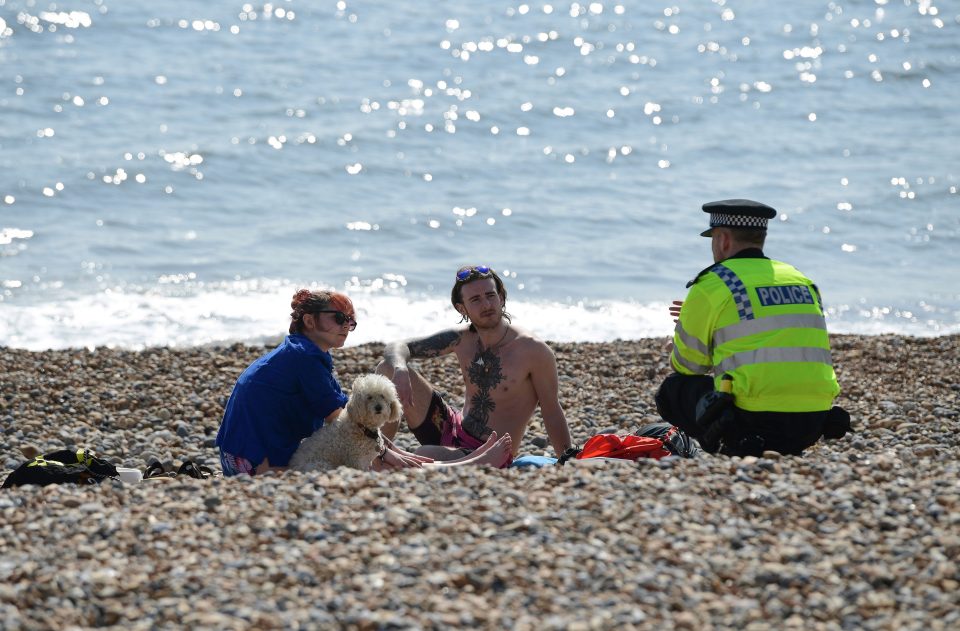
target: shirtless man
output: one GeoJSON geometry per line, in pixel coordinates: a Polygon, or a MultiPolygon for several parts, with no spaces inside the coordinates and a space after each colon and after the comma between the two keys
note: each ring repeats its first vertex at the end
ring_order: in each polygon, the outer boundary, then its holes
{"type": "MultiPolygon", "coordinates": [[[[397,388],[409,428],[422,445],[416,452],[440,461],[459,458],[479,447],[494,432],[501,436],[510,435],[515,454],[535,409],[539,405],[549,439],[558,458],[572,445],[568,426],[558,398],[558,377],[555,355],[544,342],[513,326],[505,310],[506,288],[493,269],[481,265],[463,267],[457,272],[451,296],[453,306],[469,324],[441,331],[433,335],[388,344],[377,371],[392,379],[397,388]],[[408,360],[434,358],[450,353],[456,353],[466,388],[464,409],[460,412],[450,407],[423,376],[407,367],[408,360]]],[[[384,433],[392,439],[398,429],[396,424],[384,428],[384,433]]]]}

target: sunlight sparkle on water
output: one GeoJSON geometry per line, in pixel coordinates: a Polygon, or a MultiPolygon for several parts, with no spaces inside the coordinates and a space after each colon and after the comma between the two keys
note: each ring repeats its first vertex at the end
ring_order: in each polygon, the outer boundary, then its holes
{"type": "Polygon", "coordinates": [[[55,24],[61,25],[67,28],[89,28],[92,24],[91,16],[87,13],[82,11],[73,11],[69,12],[39,12],[40,19],[55,24]]]}
{"type": "Polygon", "coordinates": [[[204,158],[199,154],[188,154],[184,152],[172,152],[170,153],[163,153],[163,157],[165,161],[171,164],[173,170],[181,170],[185,168],[202,164],[204,158]]]}
{"type": "Polygon", "coordinates": [[[345,225],[347,229],[353,231],[374,231],[379,230],[379,225],[370,223],[365,221],[357,221],[353,222],[349,222],[345,225]]]}
{"type": "Polygon", "coordinates": [[[16,239],[21,239],[25,240],[34,237],[34,232],[30,230],[24,230],[16,228],[4,228],[0,230],[0,245],[7,245],[12,243],[16,239]]]}

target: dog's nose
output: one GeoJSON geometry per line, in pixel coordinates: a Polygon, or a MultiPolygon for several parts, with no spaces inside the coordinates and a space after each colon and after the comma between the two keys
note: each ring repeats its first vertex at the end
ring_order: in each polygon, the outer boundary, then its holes
{"type": "Polygon", "coordinates": [[[376,413],[381,413],[383,409],[383,408],[382,404],[379,404],[379,403],[375,405],[375,409],[376,413]]]}

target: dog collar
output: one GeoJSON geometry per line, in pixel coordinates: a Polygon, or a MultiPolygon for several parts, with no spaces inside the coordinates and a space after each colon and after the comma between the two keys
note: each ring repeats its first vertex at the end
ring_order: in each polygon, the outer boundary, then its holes
{"type": "Polygon", "coordinates": [[[380,434],[379,430],[375,432],[366,427],[362,427],[363,433],[368,437],[372,439],[377,440],[380,438],[380,434]]]}

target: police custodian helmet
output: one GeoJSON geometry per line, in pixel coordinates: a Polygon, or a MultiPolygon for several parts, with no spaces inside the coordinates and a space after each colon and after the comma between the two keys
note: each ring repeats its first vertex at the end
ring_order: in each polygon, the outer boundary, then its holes
{"type": "Polygon", "coordinates": [[[755,201],[743,199],[732,199],[706,203],[702,207],[703,211],[710,214],[710,229],[702,232],[701,236],[712,237],[712,229],[716,227],[723,227],[766,231],[768,220],[776,217],[777,211],[768,205],[755,201]]]}

